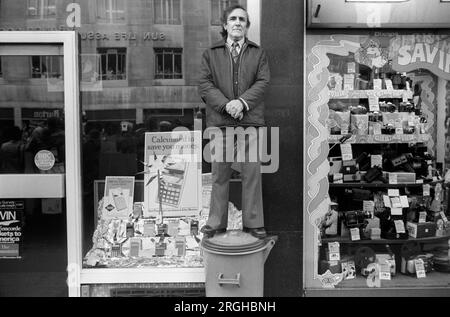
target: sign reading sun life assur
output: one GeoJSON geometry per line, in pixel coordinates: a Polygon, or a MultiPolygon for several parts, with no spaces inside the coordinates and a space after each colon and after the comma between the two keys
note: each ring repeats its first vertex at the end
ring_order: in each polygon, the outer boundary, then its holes
{"type": "Polygon", "coordinates": [[[22,227],[21,220],[24,209],[24,202],[16,200],[0,200],[0,258],[20,258],[20,248],[22,237],[22,227]]]}

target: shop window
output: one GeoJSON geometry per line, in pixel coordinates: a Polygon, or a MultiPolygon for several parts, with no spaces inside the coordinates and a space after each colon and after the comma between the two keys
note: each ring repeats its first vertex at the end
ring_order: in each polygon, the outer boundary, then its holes
{"type": "Polygon", "coordinates": [[[155,48],[155,79],[182,79],[182,48],[155,48]]]}
{"type": "Polygon", "coordinates": [[[214,25],[221,25],[221,17],[225,9],[230,6],[239,4],[240,3],[236,0],[211,0],[211,24],[214,25]]]}
{"type": "Polygon", "coordinates": [[[32,78],[62,78],[63,70],[63,58],[60,56],[31,56],[31,72],[32,78]]]}
{"type": "Polygon", "coordinates": [[[27,11],[28,16],[34,18],[55,18],[56,16],[56,0],[28,0],[28,4],[27,11]]]}
{"type": "Polygon", "coordinates": [[[154,0],[154,16],[155,24],[181,24],[181,4],[180,0],[154,0]]]}
{"type": "Polygon", "coordinates": [[[100,75],[102,80],[122,80],[126,79],[126,48],[99,48],[97,53],[101,56],[100,71],[100,75]]]}
{"type": "Polygon", "coordinates": [[[109,23],[113,23],[122,22],[125,20],[125,0],[97,0],[97,19],[103,22],[109,23]]]}

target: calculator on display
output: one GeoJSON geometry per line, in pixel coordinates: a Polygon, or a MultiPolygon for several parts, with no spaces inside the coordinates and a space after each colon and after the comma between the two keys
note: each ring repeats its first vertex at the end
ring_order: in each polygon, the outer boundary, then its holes
{"type": "MultiPolygon", "coordinates": [[[[173,165],[167,168],[162,174],[162,180],[160,184],[161,203],[172,206],[178,207],[180,202],[185,179],[186,162],[181,162],[173,165]]],[[[156,198],[156,202],[159,202],[157,196],[156,198]]]]}

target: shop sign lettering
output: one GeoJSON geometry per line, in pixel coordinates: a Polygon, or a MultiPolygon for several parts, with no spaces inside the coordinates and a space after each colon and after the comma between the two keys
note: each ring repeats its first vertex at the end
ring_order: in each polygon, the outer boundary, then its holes
{"type": "Polygon", "coordinates": [[[450,81],[450,42],[438,35],[436,36],[431,35],[423,36],[413,35],[411,36],[397,36],[393,41],[391,46],[393,57],[393,69],[402,72],[406,72],[421,68],[429,70],[438,76],[450,81]]]}

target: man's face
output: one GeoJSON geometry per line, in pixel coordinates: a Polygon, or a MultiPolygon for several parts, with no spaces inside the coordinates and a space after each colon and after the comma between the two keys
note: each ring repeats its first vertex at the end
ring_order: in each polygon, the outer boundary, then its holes
{"type": "Polygon", "coordinates": [[[235,41],[241,40],[242,38],[246,36],[247,30],[247,14],[244,10],[240,9],[234,9],[229,15],[227,19],[227,23],[223,25],[225,29],[228,33],[228,37],[235,41]]]}

